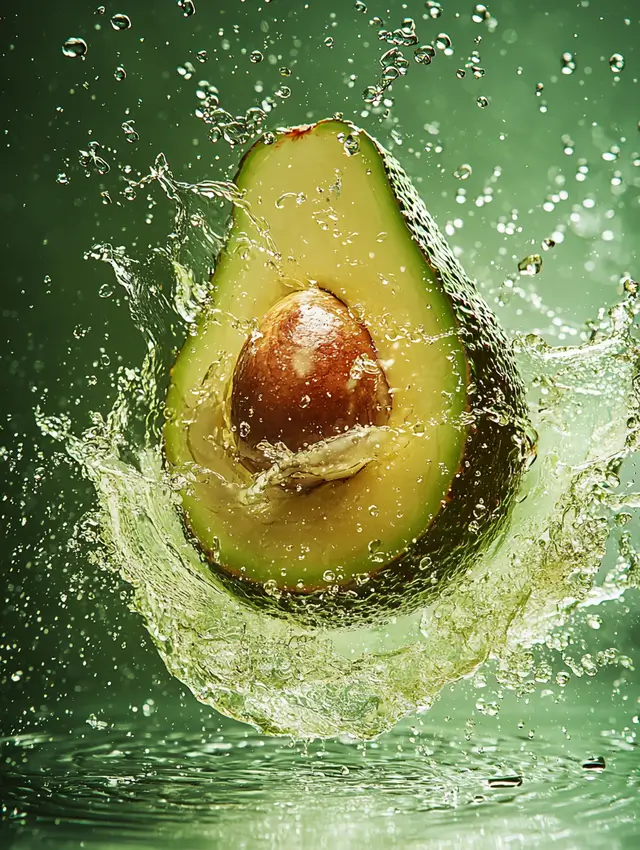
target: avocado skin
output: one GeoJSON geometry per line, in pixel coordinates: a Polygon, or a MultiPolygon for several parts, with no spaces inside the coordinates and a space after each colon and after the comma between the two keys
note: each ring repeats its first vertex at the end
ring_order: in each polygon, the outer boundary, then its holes
{"type": "MultiPolygon", "coordinates": [[[[497,538],[507,521],[527,463],[535,449],[533,431],[528,418],[524,385],[519,374],[508,337],[452,252],[416,190],[398,161],[370,136],[382,160],[386,176],[407,227],[409,237],[415,241],[448,296],[458,324],[457,330],[467,355],[469,411],[474,421],[469,425],[463,455],[443,505],[426,530],[405,552],[381,567],[363,584],[347,583],[308,590],[266,590],[264,584],[238,574],[230,574],[217,564],[211,553],[204,552],[218,579],[236,596],[274,616],[289,616],[305,626],[343,628],[380,623],[394,616],[411,613],[445,591],[446,587],[471,566],[476,558],[497,538]],[[480,514],[477,507],[481,499],[486,509],[480,514]]],[[[310,128],[302,127],[281,131],[281,135],[299,136],[310,128]]],[[[191,532],[185,515],[185,526],[197,548],[203,548],[191,532]]],[[[346,130],[363,134],[363,130],[343,121],[346,130]]],[[[240,163],[239,172],[251,148],[240,163]]]]}

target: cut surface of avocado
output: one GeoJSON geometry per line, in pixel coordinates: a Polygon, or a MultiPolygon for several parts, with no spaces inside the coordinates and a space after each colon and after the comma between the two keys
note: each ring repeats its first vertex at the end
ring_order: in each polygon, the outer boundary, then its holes
{"type": "MultiPolygon", "coordinates": [[[[172,472],[179,476],[186,524],[221,575],[239,580],[245,595],[267,595],[278,602],[315,593],[320,609],[337,587],[345,590],[346,598],[374,592],[376,575],[401,565],[393,599],[377,601],[390,610],[397,606],[403,580],[409,584],[421,544],[460,486],[471,430],[476,430],[468,385],[484,354],[469,357],[475,341],[483,351],[490,346],[474,326],[470,343],[465,340],[465,310],[477,318],[468,283],[447,287],[434,261],[440,246],[429,253],[411,228],[412,206],[398,197],[400,183],[374,140],[345,122],[331,120],[280,133],[273,144],[256,143],[243,159],[235,181],[244,194],[244,204],[235,207],[227,244],[217,260],[210,299],[172,368],[164,434],[166,456],[172,472]],[[252,335],[260,337],[262,321],[292,294],[320,290],[335,297],[369,335],[392,399],[385,424],[353,428],[305,447],[266,446],[267,465],[252,470],[241,460],[242,422],[232,425],[231,407],[235,366],[252,335]],[[311,469],[317,478],[317,487],[295,487],[295,474],[308,475],[311,469]]],[[[436,551],[448,546],[462,558],[466,544],[439,534],[436,551]]],[[[487,514],[500,513],[510,493],[492,494],[487,514]]],[[[507,473],[518,474],[512,446],[507,452],[507,473]]],[[[511,408],[518,407],[519,384],[514,378],[511,408]]],[[[495,439],[506,444],[513,436],[507,429],[495,439]]],[[[468,506],[478,493],[468,494],[458,501],[468,506]]],[[[304,402],[296,397],[283,399],[284,406],[304,402]]],[[[489,437],[488,452],[496,448],[489,437]]]]}

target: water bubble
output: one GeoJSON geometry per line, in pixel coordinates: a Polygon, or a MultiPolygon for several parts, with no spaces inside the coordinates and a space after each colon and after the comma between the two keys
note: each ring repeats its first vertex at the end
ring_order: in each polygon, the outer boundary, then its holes
{"type": "Polygon", "coordinates": [[[262,140],[265,145],[270,145],[275,143],[276,137],[275,133],[271,132],[267,132],[262,135],[262,140]]]}
{"type": "Polygon", "coordinates": [[[548,237],[542,240],[542,246],[543,250],[547,251],[556,246],[556,241],[552,238],[548,237]]]}
{"type": "Polygon", "coordinates": [[[375,563],[383,563],[385,560],[385,554],[382,550],[382,542],[378,539],[373,539],[368,544],[368,548],[370,559],[375,563]]]}
{"type": "Polygon", "coordinates": [[[359,142],[356,135],[350,134],[344,139],[343,145],[344,151],[347,156],[353,156],[359,152],[359,142]]]}
{"type": "Polygon", "coordinates": [[[104,298],[108,298],[112,296],[113,290],[111,284],[105,283],[99,288],[98,293],[99,297],[104,298]]]}
{"type": "Polygon", "coordinates": [[[284,77],[288,77],[291,76],[292,72],[290,68],[284,66],[279,68],[279,74],[284,77]]]}
{"type": "Polygon", "coordinates": [[[75,58],[84,57],[88,50],[87,43],[81,38],[71,37],[66,40],[62,48],[63,55],[67,58],[75,58]]]}
{"type": "Polygon", "coordinates": [[[562,54],[561,63],[561,70],[563,74],[568,75],[573,74],[577,67],[574,54],[570,52],[566,52],[562,54]]]}
{"type": "Polygon", "coordinates": [[[331,48],[334,46],[334,38],[330,36],[329,36],[325,38],[323,43],[326,47],[331,48]]]}
{"type": "Polygon", "coordinates": [[[485,69],[482,68],[476,65],[475,65],[473,66],[472,67],[472,72],[475,79],[479,79],[485,76],[485,69]]]}
{"type": "Polygon", "coordinates": [[[436,38],[435,44],[437,48],[444,51],[452,47],[452,41],[449,35],[445,33],[439,33],[436,38]]]}
{"type": "Polygon", "coordinates": [[[249,58],[252,63],[257,64],[263,61],[264,56],[261,51],[255,50],[250,53],[249,58]]]}
{"type": "Polygon", "coordinates": [[[325,582],[330,583],[334,582],[336,577],[334,572],[333,571],[328,569],[324,571],[323,575],[323,579],[325,582]]]}
{"type": "Polygon", "coordinates": [[[613,73],[618,73],[622,71],[625,67],[625,59],[623,55],[619,53],[614,53],[609,60],[609,64],[610,68],[613,73]]]}
{"type": "Polygon", "coordinates": [[[442,7],[440,3],[435,0],[427,0],[426,4],[427,12],[430,18],[435,19],[439,18],[442,14],[442,7]]]}
{"type": "Polygon", "coordinates": [[[177,6],[182,9],[183,15],[185,18],[190,17],[195,14],[195,3],[191,0],[178,0],[177,6]]]}
{"type": "Polygon", "coordinates": [[[354,7],[356,11],[363,13],[367,13],[367,7],[365,3],[360,0],[356,0],[354,7]]]}
{"type": "Polygon", "coordinates": [[[518,264],[518,271],[523,275],[533,276],[538,274],[541,271],[543,262],[542,257],[538,254],[532,254],[523,258],[518,264]]]}
{"type": "Polygon", "coordinates": [[[123,194],[127,200],[131,201],[135,200],[136,196],[136,192],[132,186],[128,186],[123,190],[123,194]]]}
{"type": "Polygon", "coordinates": [[[457,69],[456,73],[456,77],[459,79],[463,79],[466,75],[466,71],[463,69],[457,69]]]}
{"type": "Polygon", "coordinates": [[[119,65],[114,72],[114,77],[116,81],[122,81],[126,78],[127,74],[125,68],[119,65]]]}
{"type": "Polygon", "coordinates": [[[477,105],[481,108],[486,108],[489,104],[489,99],[485,96],[481,96],[477,98],[477,105]]]}
{"type": "Polygon", "coordinates": [[[106,7],[103,5],[99,5],[96,10],[96,14],[100,15],[104,15],[106,12],[106,7]]]}
{"type": "Polygon", "coordinates": [[[201,50],[196,53],[196,57],[199,62],[201,63],[205,63],[208,59],[208,55],[206,50],[201,50]]]}
{"type": "Polygon", "coordinates": [[[488,9],[485,5],[481,4],[476,4],[473,10],[472,15],[472,21],[479,24],[482,23],[490,18],[490,14],[488,9]]]}
{"type": "Polygon", "coordinates": [[[70,183],[70,179],[66,173],[65,172],[61,172],[57,175],[56,182],[59,184],[63,185],[67,185],[70,183]]]}
{"type": "Polygon", "coordinates": [[[540,83],[537,83],[535,89],[537,97],[538,95],[539,97],[544,89],[544,85],[542,82],[538,82],[540,83]]]}
{"type": "Polygon", "coordinates": [[[461,165],[454,171],[453,176],[461,180],[466,180],[472,173],[472,169],[471,165],[465,163],[461,165]]]}
{"type": "Polygon", "coordinates": [[[111,24],[112,28],[116,31],[122,31],[131,28],[131,21],[129,17],[125,14],[117,13],[111,19],[111,24]]]}
{"type": "Polygon", "coordinates": [[[282,85],[278,90],[276,90],[275,94],[283,99],[290,97],[291,91],[290,87],[282,85]]]}
{"type": "Polygon", "coordinates": [[[430,64],[436,52],[432,45],[422,45],[414,50],[414,59],[416,63],[426,65],[430,64]]]}
{"type": "Polygon", "coordinates": [[[363,92],[363,98],[366,103],[369,103],[376,107],[380,105],[385,91],[379,86],[368,86],[363,92]]]}

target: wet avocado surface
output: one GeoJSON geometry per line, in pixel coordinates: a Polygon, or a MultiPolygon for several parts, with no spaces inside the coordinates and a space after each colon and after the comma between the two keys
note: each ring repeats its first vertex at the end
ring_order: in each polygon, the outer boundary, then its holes
{"type": "MultiPolygon", "coordinates": [[[[246,204],[236,206],[227,244],[217,261],[210,299],[175,363],[167,401],[166,456],[171,472],[180,476],[184,515],[189,529],[222,578],[238,593],[312,622],[343,616],[355,621],[417,606],[446,579],[465,566],[497,531],[508,510],[527,451],[523,394],[506,339],[444,242],[403,171],[368,135],[343,122],[333,120],[280,133],[274,144],[257,143],[244,158],[236,179],[246,204]],[[243,432],[257,423],[233,421],[234,369],[249,339],[262,337],[261,324],[286,298],[319,290],[339,300],[355,323],[368,333],[392,398],[386,424],[346,430],[341,436],[306,447],[268,446],[272,468],[251,469],[242,461],[243,432]]],[[[322,387],[310,384],[309,392],[270,398],[268,408],[291,421],[322,387]]],[[[264,394],[283,393],[275,381],[264,381],[264,394]]]]}

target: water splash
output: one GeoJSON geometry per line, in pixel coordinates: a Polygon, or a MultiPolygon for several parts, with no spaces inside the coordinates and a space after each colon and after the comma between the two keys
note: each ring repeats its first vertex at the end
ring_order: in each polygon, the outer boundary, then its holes
{"type": "MultiPolygon", "coordinates": [[[[94,414],[92,427],[78,437],[70,420],[37,412],[41,430],[59,440],[96,488],[101,543],[96,556],[133,586],[133,606],[139,612],[169,671],[187,685],[199,700],[270,733],[327,737],[347,733],[366,740],[392,727],[401,716],[428,709],[444,686],[474,672],[490,657],[498,658],[501,684],[519,691],[532,682],[533,666],[522,665],[523,650],[541,642],[578,606],[598,604],[593,586],[615,515],[640,503],[640,496],[618,492],[615,482],[621,464],[638,446],[640,427],[637,386],[638,350],[632,329],[638,308],[637,288],[629,281],[623,301],[598,317],[590,340],[576,347],[553,348],[533,335],[516,338],[516,353],[527,384],[532,420],[539,436],[538,458],[526,476],[507,532],[475,567],[450,585],[430,607],[382,626],[348,630],[314,630],[256,611],[228,594],[185,534],[179,507],[179,484],[164,472],[161,442],[164,397],[174,350],[191,330],[208,292],[211,263],[224,241],[223,213],[237,205],[252,214],[237,187],[227,182],[184,183],[174,179],[162,154],[139,186],[158,185],[176,209],[174,230],[145,264],[130,260],[125,249],[97,244],[86,256],[110,264],[117,284],[126,291],[133,321],[144,337],[148,351],[140,368],[119,370],[117,400],[106,419],[94,414]]],[[[623,570],[608,576],[604,596],[618,597],[629,583],[623,570]]],[[[264,222],[254,217],[265,249],[277,264],[279,256],[264,222]]]]}

